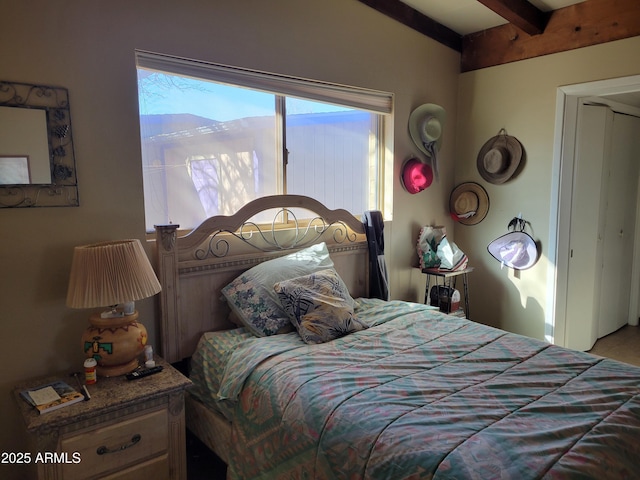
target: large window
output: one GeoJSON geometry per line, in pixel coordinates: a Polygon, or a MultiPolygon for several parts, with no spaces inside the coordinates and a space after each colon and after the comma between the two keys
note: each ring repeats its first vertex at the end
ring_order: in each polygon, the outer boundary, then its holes
{"type": "Polygon", "coordinates": [[[274,75],[137,51],[138,81],[146,227],[150,232],[154,224],[177,223],[183,228],[193,228],[209,216],[234,213],[249,201],[267,195],[284,193],[308,195],[333,208],[345,208],[356,216],[369,209],[384,209],[385,189],[385,139],[389,128],[392,99],[390,94],[274,75]]]}

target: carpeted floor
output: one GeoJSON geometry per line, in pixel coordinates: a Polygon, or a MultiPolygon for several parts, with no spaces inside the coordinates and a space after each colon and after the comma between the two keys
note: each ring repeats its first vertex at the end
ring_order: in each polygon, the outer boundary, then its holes
{"type": "Polygon", "coordinates": [[[635,326],[626,325],[615,332],[600,339],[596,343],[589,353],[617,360],[638,366],[640,366],[640,327],[635,326]]]}

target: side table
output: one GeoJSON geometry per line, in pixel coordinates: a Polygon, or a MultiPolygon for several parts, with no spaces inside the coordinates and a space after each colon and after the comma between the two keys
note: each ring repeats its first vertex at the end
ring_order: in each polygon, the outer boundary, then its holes
{"type": "Polygon", "coordinates": [[[184,390],[191,386],[191,381],[158,356],[155,364],[163,366],[163,371],[131,382],[122,376],[108,378],[98,377],[97,383],[87,387],[92,398],[51,412],[40,414],[19,396],[21,391],[34,388],[55,380],[62,380],[77,389],[74,377],[54,376],[23,383],[15,388],[14,395],[33,442],[31,463],[37,463],[38,479],[119,479],[140,478],[176,480],[186,480],[186,449],[184,407],[184,390]]]}
{"type": "Polygon", "coordinates": [[[470,319],[470,311],[468,287],[468,274],[474,270],[472,266],[465,269],[456,271],[445,270],[441,270],[437,268],[427,268],[420,270],[427,275],[425,291],[424,303],[429,305],[429,294],[431,282],[431,277],[434,277],[434,285],[439,285],[455,288],[456,280],[458,276],[462,276],[463,284],[464,308],[464,316],[468,319],[470,319]]]}

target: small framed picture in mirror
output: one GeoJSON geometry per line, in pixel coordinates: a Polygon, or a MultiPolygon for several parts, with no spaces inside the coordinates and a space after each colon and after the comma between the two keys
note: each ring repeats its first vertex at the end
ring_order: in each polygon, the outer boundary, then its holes
{"type": "Polygon", "coordinates": [[[16,155],[14,156],[0,155],[0,185],[22,185],[31,183],[31,179],[29,159],[29,155],[16,155]]]}

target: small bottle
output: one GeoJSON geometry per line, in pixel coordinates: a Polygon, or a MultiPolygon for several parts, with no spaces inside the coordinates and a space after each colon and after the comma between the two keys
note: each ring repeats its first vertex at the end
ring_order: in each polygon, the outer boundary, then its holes
{"type": "Polygon", "coordinates": [[[144,348],[145,357],[145,361],[149,361],[153,360],[153,349],[151,345],[146,345],[144,348]]]}
{"type": "Polygon", "coordinates": [[[89,385],[90,384],[95,384],[97,380],[96,368],[97,364],[96,360],[93,358],[88,358],[84,361],[85,379],[85,383],[89,385]]]}
{"type": "Polygon", "coordinates": [[[146,368],[150,368],[155,366],[155,362],[153,358],[153,349],[151,345],[146,345],[144,349],[145,355],[145,366],[146,368]]]}

